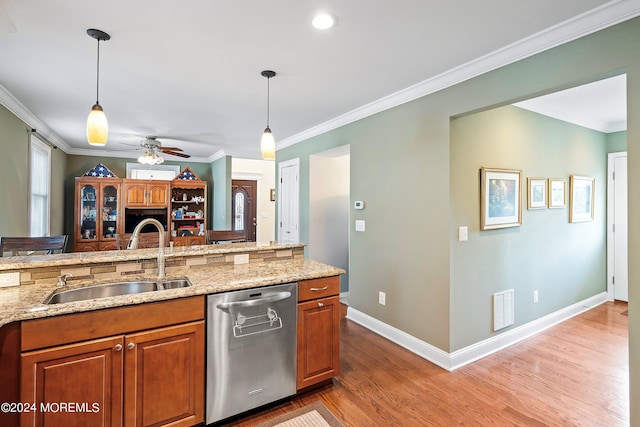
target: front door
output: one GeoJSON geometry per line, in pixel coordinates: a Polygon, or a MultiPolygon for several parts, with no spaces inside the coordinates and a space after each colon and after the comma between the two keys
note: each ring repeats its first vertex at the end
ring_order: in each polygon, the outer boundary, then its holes
{"type": "Polygon", "coordinates": [[[237,231],[245,231],[247,241],[256,241],[256,219],[257,181],[253,180],[232,180],[232,211],[233,215],[232,222],[232,230],[237,231]]]}

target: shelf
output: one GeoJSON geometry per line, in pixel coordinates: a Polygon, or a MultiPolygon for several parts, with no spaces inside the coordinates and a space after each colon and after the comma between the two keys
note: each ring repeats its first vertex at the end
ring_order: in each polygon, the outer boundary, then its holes
{"type": "Polygon", "coordinates": [[[203,221],[206,219],[204,218],[185,218],[177,219],[175,218],[170,221],[203,221]]]}

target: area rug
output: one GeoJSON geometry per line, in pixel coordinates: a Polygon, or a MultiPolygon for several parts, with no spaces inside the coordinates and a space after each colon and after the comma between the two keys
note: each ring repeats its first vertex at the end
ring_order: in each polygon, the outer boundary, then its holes
{"type": "Polygon", "coordinates": [[[621,312],[622,315],[628,316],[628,310],[623,311],[625,312],[621,312]]]}
{"type": "Polygon", "coordinates": [[[297,409],[260,424],[256,427],[344,427],[344,425],[326,408],[322,402],[318,401],[304,407],[297,409]]]}

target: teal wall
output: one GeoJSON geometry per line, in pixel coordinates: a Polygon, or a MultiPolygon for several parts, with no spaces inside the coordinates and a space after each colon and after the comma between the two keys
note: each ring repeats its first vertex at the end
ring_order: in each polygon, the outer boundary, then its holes
{"type": "MultiPolygon", "coordinates": [[[[0,212],[0,236],[27,236],[29,231],[29,175],[29,155],[30,127],[0,104],[0,150],[2,154],[0,158],[0,212]]],[[[60,150],[52,149],[51,154],[51,172],[52,176],[51,189],[51,214],[50,235],[64,234],[64,175],[66,168],[67,155],[60,150]]]]}
{"type": "Polygon", "coordinates": [[[618,152],[622,152],[627,150],[627,131],[616,132],[607,134],[607,150],[609,153],[618,152]]]}
{"type": "Polygon", "coordinates": [[[515,294],[515,327],[519,326],[595,295],[606,291],[606,227],[607,139],[605,134],[570,124],[515,107],[508,106],[451,120],[451,226],[469,226],[469,241],[463,242],[453,241],[451,245],[451,326],[452,332],[450,350],[455,351],[492,336],[492,293],[514,288],[515,294]],[[521,170],[522,227],[479,231],[479,168],[488,167],[521,170]],[[571,174],[595,177],[596,183],[594,222],[569,223],[569,208],[527,210],[527,178],[565,178],[568,197],[569,178],[571,174]],[[533,304],[533,290],[539,291],[539,303],[533,304]]]}
{"type": "Polygon", "coordinates": [[[232,160],[231,156],[226,156],[213,162],[211,166],[211,174],[213,185],[213,203],[214,207],[213,214],[213,229],[222,230],[226,230],[231,229],[231,188],[232,166],[232,160]]]}
{"type": "MultiPolygon", "coordinates": [[[[629,182],[640,182],[640,18],[635,18],[487,73],[461,83],[277,151],[277,162],[300,157],[300,221],[302,242],[308,237],[308,222],[309,155],[346,144],[351,146],[350,202],[363,199],[367,204],[365,210],[351,213],[351,220],[366,219],[366,233],[356,233],[352,227],[350,233],[350,303],[352,307],[448,352],[490,334],[486,310],[480,307],[467,315],[458,304],[466,284],[459,282],[465,275],[465,260],[476,264],[479,250],[458,251],[457,230],[460,225],[477,226],[479,212],[463,224],[458,222],[454,203],[456,191],[451,181],[451,171],[457,166],[450,163],[450,119],[626,72],[627,80],[629,182]],[[387,306],[380,306],[377,301],[378,290],[387,292],[387,306]]],[[[640,264],[631,262],[629,266],[630,299],[629,312],[631,360],[640,360],[640,264]]],[[[629,260],[640,259],[640,224],[629,222],[629,260]]],[[[631,402],[640,402],[640,365],[630,363],[631,402]]],[[[547,315],[553,303],[542,302],[535,309],[521,306],[519,313],[531,318],[547,315]]],[[[640,192],[629,192],[629,217],[640,217],[640,192]]],[[[593,284],[570,297],[563,293],[559,295],[565,304],[598,291],[593,284]]],[[[474,295],[482,307],[487,306],[491,284],[482,283],[482,295],[474,295]]],[[[492,247],[491,240],[519,230],[492,232],[481,237],[492,247]]],[[[634,403],[631,410],[633,425],[640,426],[640,404],[634,403]]],[[[542,216],[528,216],[527,228],[539,222],[542,216]]],[[[475,186],[467,191],[473,198],[478,190],[475,186]]],[[[545,269],[559,268],[555,263],[539,267],[545,269]]],[[[547,212],[547,220],[561,214],[547,212]]],[[[600,195],[604,181],[600,178],[600,195]]],[[[574,231],[582,225],[572,224],[574,231]]],[[[473,173],[477,173],[477,165],[473,165],[473,173]]],[[[480,243],[468,242],[479,248],[480,243]]]]}

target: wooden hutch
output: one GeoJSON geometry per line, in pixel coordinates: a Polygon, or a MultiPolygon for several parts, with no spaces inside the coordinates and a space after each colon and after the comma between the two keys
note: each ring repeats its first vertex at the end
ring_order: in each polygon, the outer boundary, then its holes
{"type": "Polygon", "coordinates": [[[187,167],[171,181],[124,179],[119,178],[100,162],[93,168],[75,180],[74,233],[74,250],[79,252],[123,249],[138,222],[147,217],[157,218],[164,226],[167,236],[166,242],[172,241],[175,246],[206,245],[207,209],[207,182],[201,180],[187,167]]]}

